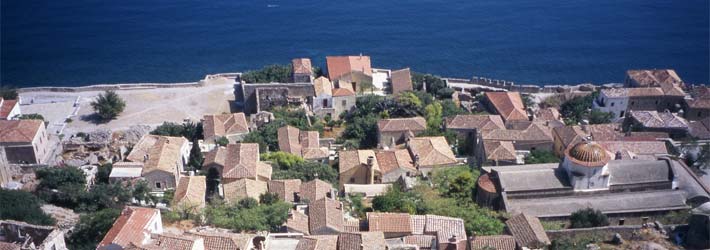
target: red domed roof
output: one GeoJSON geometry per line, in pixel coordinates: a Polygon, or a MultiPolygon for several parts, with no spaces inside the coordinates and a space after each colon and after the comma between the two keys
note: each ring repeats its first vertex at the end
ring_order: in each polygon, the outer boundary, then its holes
{"type": "Polygon", "coordinates": [[[477,182],[479,188],[489,193],[497,193],[497,190],[494,183],[493,182],[490,178],[490,174],[487,173],[480,176],[477,182]]]}
{"type": "Polygon", "coordinates": [[[569,148],[565,152],[565,156],[575,163],[583,166],[592,167],[600,167],[606,165],[611,159],[604,148],[598,144],[593,142],[581,142],[569,148]]]}

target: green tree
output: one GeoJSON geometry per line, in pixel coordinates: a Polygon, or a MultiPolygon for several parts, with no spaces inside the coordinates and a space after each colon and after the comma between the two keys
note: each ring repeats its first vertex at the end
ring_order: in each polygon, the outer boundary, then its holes
{"type": "Polygon", "coordinates": [[[216,144],[220,146],[225,146],[229,144],[229,140],[226,137],[222,136],[220,137],[218,137],[215,141],[216,144]]]}
{"type": "Polygon", "coordinates": [[[292,168],[286,169],[279,168],[274,170],[272,176],[273,179],[300,179],[303,181],[309,181],[317,178],[330,183],[333,184],[337,183],[338,172],[333,168],[326,164],[308,161],[303,162],[295,164],[292,168]]]}
{"type": "Polygon", "coordinates": [[[292,82],[292,69],[291,65],[279,65],[275,64],[266,66],[261,69],[248,71],[241,75],[241,79],[248,83],[265,83],[276,82],[285,83],[292,82]]]}
{"type": "Polygon", "coordinates": [[[595,92],[591,94],[586,96],[581,96],[575,97],[570,100],[563,103],[560,110],[561,115],[565,118],[568,125],[573,124],[577,124],[589,116],[592,107],[592,103],[597,96],[599,92],[595,92]]]}
{"type": "Polygon", "coordinates": [[[570,228],[584,228],[595,227],[608,226],[609,222],[607,216],[600,211],[590,208],[586,208],[573,212],[570,217],[570,223],[571,221],[570,228]]]}
{"type": "Polygon", "coordinates": [[[108,184],[111,171],[112,171],[112,164],[110,163],[107,163],[103,164],[98,167],[98,171],[96,177],[96,183],[99,183],[108,184]]]}
{"type": "Polygon", "coordinates": [[[421,90],[423,85],[426,84],[426,89],[428,93],[437,94],[440,89],[446,88],[446,84],[440,77],[429,74],[425,74],[414,72],[412,72],[412,78],[413,86],[415,90],[421,90]]]}
{"type": "Polygon", "coordinates": [[[13,100],[18,99],[18,95],[19,96],[16,88],[7,86],[0,86],[0,97],[4,98],[2,99],[13,100]]]}
{"type": "Polygon", "coordinates": [[[442,100],[440,103],[442,107],[442,116],[445,117],[449,117],[458,115],[463,114],[468,114],[468,112],[464,109],[458,106],[454,102],[454,101],[448,99],[446,100],[442,100]]]}
{"type": "Polygon", "coordinates": [[[196,141],[193,141],[189,157],[188,165],[190,169],[188,170],[200,170],[204,161],[204,156],[199,146],[198,140],[194,140],[196,141]]]}
{"type": "Polygon", "coordinates": [[[425,107],[425,116],[427,123],[427,127],[430,129],[438,129],[441,127],[443,119],[442,117],[443,113],[443,109],[441,104],[439,102],[435,102],[431,104],[430,104],[425,107]]]}
{"type": "Polygon", "coordinates": [[[259,200],[260,203],[262,204],[271,205],[279,201],[279,197],[278,194],[269,192],[267,192],[265,193],[260,195],[259,200]]]}
{"type": "Polygon", "coordinates": [[[228,204],[218,201],[211,203],[206,207],[205,212],[206,221],[210,225],[218,227],[231,229],[237,232],[264,231],[278,231],[288,217],[288,212],[291,208],[291,204],[286,203],[282,201],[276,201],[271,204],[258,204],[255,199],[248,198],[240,201],[235,204],[228,204]]]}
{"type": "Polygon", "coordinates": [[[613,113],[609,112],[605,112],[594,109],[589,114],[589,124],[604,124],[611,123],[611,119],[614,117],[613,113]]]}
{"type": "Polygon", "coordinates": [[[108,90],[104,93],[99,95],[96,100],[91,102],[91,106],[101,119],[106,120],[104,121],[115,119],[118,115],[124,111],[126,105],[124,100],[115,92],[111,90],[108,90]]]}
{"type": "Polygon", "coordinates": [[[116,209],[112,209],[105,209],[95,212],[82,215],[73,230],[72,235],[65,240],[69,248],[75,250],[93,250],[104,237],[120,214],[120,210],[116,209]]]}
{"type": "Polygon", "coordinates": [[[417,95],[410,91],[406,91],[408,92],[403,92],[399,94],[398,94],[396,99],[397,103],[406,108],[417,110],[420,110],[422,106],[422,102],[417,95]]]}
{"type": "Polygon", "coordinates": [[[290,169],[295,168],[296,164],[300,164],[304,162],[304,159],[296,155],[288,153],[282,151],[273,152],[265,153],[260,155],[260,159],[263,161],[270,161],[276,164],[279,169],[290,169]]]}
{"type": "Polygon", "coordinates": [[[32,114],[23,114],[18,117],[18,119],[23,120],[40,120],[45,121],[44,117],[40,114],[34,113],[30,113],[32,114]]]}
{"type": "Polygon", "coordinates": [[[555,163],[559,162],[559,158],[552,153],[553,152],[542,150],[532,150],[525,158],[524,160],[526,164],[530,164],[551,163],[555,163]]]}
{"type": "Polygon", "coordinates": [[[38,199],[30,193],[18,190],[10,190],[0,189],[0,215],[0,219],[6,220],[5,219],[21,221],[33,224],[46,225],[53,225],[55,222],[53,218],[43,212],[41,205],[40,200],[38,199]]]}

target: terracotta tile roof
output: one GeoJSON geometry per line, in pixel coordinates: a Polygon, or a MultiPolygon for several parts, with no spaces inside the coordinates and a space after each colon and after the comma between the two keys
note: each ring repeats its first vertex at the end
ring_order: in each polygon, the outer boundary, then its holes
{"type": "Polygon", "coordinates": [[[151,135],[144,135],[134,146],[131,152],[126,158],[128,160],[134,162],[142,162],[144,166],[143,171],[143,175],[155,171],[163,171],[168,173],[177,174],[176,165],[182,161],[182,148],[188,144],[187,138],[179,137],[175,137],[151,135]]]}
{"type": "Polygon", "coordinates": [[[336,231],[343,231],[343,225],[344,221],[343,212],[343,207],[341,202],[326,198],[323,199],[312,201],[309,207],[309,230],[311,234],[317,234],[317,232],[329,228],[336,231]]]}
{"type": "Polygon", "coordinates": [[[366,166],[368,157],[373,157],[373,168],[380,171],[379,163],[377,162],[376,153],[372,150],[348,150],[344,151],[339,151],[339,173],[345,173],[355,168],[366,166]]]}
{"type": "Polygon", "coordinates": [[[550,128],[546,126],[536,123],[531,123],[526,129],[522,130],[497,129],[483,132],[481,137],[485,140],[504,141],[553,141],[552,133],[550,128]]]}
{"type": "Polygon", "coordinates": [[[302,131],[297,128],[288,125],[277,129],[279,149],[285,152],[303,157],[305,159],[318,159],[328,157],[328,149],[324,147],[320,147],[319,140],[319,133],[316,131],[302,131]]]}
{"type": "Polygon", "coordinates": [[[367,212],[367,218],[369,227],[369,231],[380,231],[386,233],[411,233],[412,231],[411,219],[409,214],[405,213],[393,213],[371,212],[367,212]]]}
{"type": "Polygon", "coordinates": [[[340,233],[338,240],[338,250],[377,250],[386,249],[386,243],[382,232],[361,232],[357,233],[340,233]]]}
{"type": "Polygon", "coordinates": [[[355,94],[352,90],[343,88],[334,88],[332,92],[332,96],[336,97],[343,96],[351,96],[355,95],[355,94]]]}
{"type": "Polygon", "coordinates": [[[39,131],[44,125],[43,121],[39,120],[0,120],[0,143],[31,143],[36,135],[39,131]]]}
{"type": "Polygon", "coordinates": [[[568,146],[576,144],[585,140],[586,137],[589,136],[580,126],[564,126],[560,127],[553,128],[553,133],[561,140],[563,148],[567,148],[568,146]]]}
{"type": "Polygon", "coordinates": [[[645,128],[688,128],[688,123],[685,119],[678,116],[669,112],[645,111],[630,111],[630,117],[635,120],[642,124],[645,128]]]}
{"type": "Polygon", "coordinates": [[[437,137],[419,137],[413,138],[407,143],[412,155],[419,156],[418,161],[419,166],[432,166],[454,164],[457,162],[456,158],[446,139],[442,135],[437,137]]]}
{"type": "Polygon", "coordinates": [[[581,128],[585,131],[590,134],[593,140],[598,141],[607,141],[620,140],[624,137],[620,124],[616,124],[612,123],[613,124],[605,124],[583,125],[581,128]]]}
{"type": "Polygon", "coordinates": [[[335,80],[339,78],[352,72],[361,72],[368,76],[372,76],[372,71],[371,64],[369,56],[327,56],[326,59],[328,74],[330,79],[335,80]]]}
{"type": "Polygon", "coordinates": [[[238,134],[245,133],[249,133],[249,127],[244,113],[233,113],[231,114],[209,115],[205,115],[203,123],[204,134],[205,138],[209,138],[225,136],[238,134]]]}
{"type": "Polygon", "coordinates": [[[694,137],[696,137],[700,139],[710,139],[710,117],[707,117],[699,121],[694,121],[690,122],[690,134],[694,137]]]}
{"type": "Polygon", "coordinates": [[[285,226],[291,230],[289,231],[294,231],[302,233],[305,235],[309,235],[309,217],[306,215],[298,211],[294,210],[290,210],[289,213],[289,217],[285,223],[284,226],[285,226]]]}
{"type": "Polygon", "coordinates": [[[152,220],[160,220],[160,210],[149,208],[135,207],[127,206],[113,224],[110,230],[106,234],[103,239],[98,245],[100,247],[112,244],[116,244],[122,246],[127,246],[129,243],[134,242],[140,245],[146,237],[150,237],[150,234],[153,232],[149,224],[152,220]]]}
{"type": "Polygon", "coordinates": [[[627,70],[627,78],[635,82],[641,87],[651,87],[658,86],[662,83],[680,84],[683,82],[677,74],[673,69],[655,69],[651,70],[627,70]]]}
{"type": "Polygon", "coordinates": [[[497,161],[502,161],[500,160],[509,161],[514,161],[517,159],[515,149],[511,141],[501,141],[483,140],[484,149],[486,154],[486,160],[497,161]]]}
{"type": "Polygon", "coordinates": [[[229,144],[225,147],[218,147],[211,151],[205,154],[205,160],[203,166],[208,168],[215,167],[219,170],[222,178],[233,179],[243,178],[256,179],[259,177],[267,179],[271,179],[272,168],[271,166],[259,160],[259,145],[255,143],[239,143],[237,144],[229,144]]]}
{"type": "Polygon", "coordinates": [[[464,223],[463,219],[443,216],[435,215],[426,215],[426,219],[425,234],[435,234],[439,243],[449,242],[455,237],[457,242],[466,241],[467,239],[464,223]]]}
{"type": "Polygon", "coordinates": [[[185,232],[186,235],[190,235],[202,238],[204,241],[204,250],[247,250],[251,240],[257,235],[251,234],[220,233],[212,232],[185,232]]]}
{"type": "Polygon", "coordinates": [[[503,120],[507,122],[513,120],[529,120],[523,104],[521,96],[518,92],[485,92],[485,95],[496,111],[496,112],[502,116],[503,120]]]}
{"type": "Polygon", "coordinates": [[[613,158],[616,156],[617,152],[621,154],[622,158],[620,159],[639,159],[639,157],[648,156],[652,157],[645,157],[655,159],[654,155],[669,154],[664,141],[597,141],[597,143],[607,150],[607,154],[613,158]]]}
{"type": "Polygon", "coordinates": [[[538,218],[524,214],[518,214],[511,217],[506,223],[508,230],[513,236],[518,245],[524,247],[531,247],[538,243],[550,244],[550,240],[544,230],[538,218]]]}
{"type": "Polygon", "coordinates": [[[21,250],[21,246],[20,245],[6,242],[0,242],[0,250],[21,250]]]}
{"type": "Polygon", "coordinates": [[[320,236],[306,236],[301,239],[297,245],[295,250],[330,250],[337,249],[338,235],[324,235],[320,236]]]}
{"type": "Polygon", "coordinates": [[[343,232],[348,232],[353,233],[360,232],[360,220],[358,219],[345,219],[343,225],[343,232]]]}
{"type": "Polygon", "coordinates": [[[458,115],[446,118],[446,129],[476,129],[481,131],[485,131],[495,129],[505,129],[505,126],[502,119],[501,119],[500,115],[458,115]]]}
{"type": "Polygon", "coordinates": [[[327,95],[333,95],[333,90],[334,86],[331,81],[327,78],[323,76],[319,76],[321,77],[316,78],[313,83],[314,86],[315,96],[319,96],[324,94],[327,95]]]}
{"type": "Polygon", "coordinates": [[[411,222],[410,222],[412,226],[412,234],[418,235],[423,234],[425,229],[426,223],[426,216],[424,215],[411,215],[411,222]]]}
{"type": "Polygon", "coordinates": [[[383,119],[379,120],[377,124],[379,132],[391,132],[410,131],[415,132],[422,131],[426,130],[426,120],[422,117],[413,117],[411,118],[405,118],[383,119]]]}
{"type": "Polygon", "coordinates": [[[194,207],[201,208],[205,206],[206,186],[206,176],[181,176],[176,190],[174,196],[173,200],[173,204],[179,204],[183,206],[194,207]]]}
{"type": "Polygon", "coordinates": [[[688,106],[691,108],[698,109],[710,109],[710,97],[706,97],[708,98],[696,98],[688,102],[688,106]]]}
{"type": "Polygon", "coordinates": [[[267,183],[264,181],[241,178],[242,179],[223,181],[224,194],[224,198],[231,202],[235,202],[244,198],[250,197],[258,200],[261,194],[268,192],[267,183]]]}
{"type": "Polygon", "coordinates": [[[477,186],[485,191],[489,193],[497,193],[497,189],[494,182],[491,180],[489,172],[480,176],[477,181],[477,186]]]}
{"type": "Polygon", "coordinates": [[[392,71],[391,74],[392,94],[395,95],[402,92],[406,91],[410,91],[414,89],[413,88],[410,70],[411,69],[407,68],[396,70],[392,71]]]}
{"type": "Polygon", "coordinates": [[[191,250],[195,247],[201,244],[205,244],[202,238],[186,235],[161,234],[159,234],[155,240],[154,244],[162,249],[179,250],[191,250]]]}
{"type": "Polygon", "coordinates": [[[416,171],[413,161],[410,154],[406,149],[397,149],[393,150],[379,150],[375,152],[376,156],[376,160],[382,173],[386,174],[399,169],[404,169],[410,171],[416,171]]]}
{"type": "Polygon", "coordinates": [[[470,240],[470,246],[471,250],[485,250],[489,249],[504,250],[516,250],[516,245],[515,238],[511,236],[507,235],[493,235],[491,236],[475,236],[470,240]]]}
{"type": "Polygon", "coordinates": [[[686,94],[679,84],[671,83],[667,83],[663,82],[665,83],[660,83],[660,86],[665,95],[671,96],[675,96],[684,97],[686,94]]]}
{"type": "Polygon", "coordinates": [[[7,119],[10,114],[14,108],[15,108],[19,105],[18,104],[17,100],[8,100],[0,98],[0,119],[7,119]]]}
{"type": "Polygon", "coordinates": [[[555,108],[549,108],[539,109],[539,110],[535,112],[535,119],[546,121],[551,121],[556,120],[556,121],[560,120],[560,115],[559,111],[555,108]]]}
{"type": "MultiPolygon", "coordinates": [[[[300,187],[300,194],[302,199],[306,199],[311,202],[325,198],[327,198],[327,194],[333,190],[333,186],[329,183],[325,181],[319,179],[315,179],[310,181],[302,183],[300,187]]],[[[334,197],[330,197],[331,199],[334,197]]]]}
{"type": "Polygon", "coordinates": [[[279,199],[285,201],[290,202],[294,202],[294,194],[300,192],[301,184],[301,179],[287,179],[283,180],[270,180],[268,183],[268,189],[270,193],[278,194],[279,199]]]}
{"type": "Polygon", "coordinates": [[[292,67],[293,73],[298,74],[313,74],[312,70],[311,61],[309,58],[294,58],[296,59],[292,59],[292,67]]]}
{"type": "Polygon", "coordinates": [[[417,246],[420,250],[431,249],[436,249],[437,247],[436,240],[436,236],[430,235],[410,235],[402,238],[404,244],[409,244],[417,246]]]}

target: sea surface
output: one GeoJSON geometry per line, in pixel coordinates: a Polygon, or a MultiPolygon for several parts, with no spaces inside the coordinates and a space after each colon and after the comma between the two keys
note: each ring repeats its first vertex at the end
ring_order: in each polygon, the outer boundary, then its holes
{"type": "Polygon", "coordinates": [[[371,56],[374,67],[387,68],[411,67],[415,71],[454,77],[481,76],[531,84],[597,83],[622,82],[626,69],[649,68],[674,68],[687,83],[710,83],[710,0],[371,0],[223,0],[197,1],[175,0],[126,0],[116,1],[94,0],[1,0],[0,5],[0,84],[19,86],[77,86],[102,83],[151,82],[186,82],[198,80],[210,73],[243,71],[271,64],[285,64],[295,57],[310,57],[316,65],[324,66],[326,55],[364,54],[371,56]]]}

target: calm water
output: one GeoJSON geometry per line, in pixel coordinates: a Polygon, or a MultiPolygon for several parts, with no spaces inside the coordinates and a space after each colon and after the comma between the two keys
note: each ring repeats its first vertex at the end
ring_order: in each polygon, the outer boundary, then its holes
{"type": "Polygon", "coordinates": [[[292,57],[311,57],[317,65],[324,65],[325,55],[354,54],[362,53],[371,55],[374,67],[410,67],[417,71],[462,77],[477,75],[528,83],[621,82],[628,68],[675,68],[686,82],[706,83],[710,81],[709,0],[703,0],[449,0],[358,0],[271,0],[267,1],[237,0],[188,1],[180,0],[123,0],[119,1],[81,0],[40,1],[36,0],[1,0],[1,41],[0,82],[17,86],[56,85],[67,86],[122,82],[175,82],[194,81],[209,73],[242,71],[276,63],[288,63],[292,57]]]}

